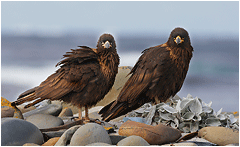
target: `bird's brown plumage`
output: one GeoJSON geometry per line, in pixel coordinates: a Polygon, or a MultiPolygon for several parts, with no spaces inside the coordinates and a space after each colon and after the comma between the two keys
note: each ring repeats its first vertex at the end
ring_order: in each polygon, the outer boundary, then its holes
{"type": "Polygon", "coordinates": [[[56,66],[61,66],[55,73],[51,75],[44,81],[40,85],[29,90],[21,94],[17,100],[11,103],[14,105],[18,105],[31,100],[36,100],[36,102],[30,103],[25,107],[28,107],[41,101],[45,99],[56,100],[62,100],[68,103],[70,103],[80,108],[84,106],[89,107],[96,105],[109,91],[112,87],[115,80],[115,77],[118,71],[119,57],[116,50],[116,46],[115,41],[112,35],[108,34],[103,34],[98,41],[97,48],[93,49],[85,46],[79,46],[79,49],[71,49],[71,51],[66,53],[63,60],[59,62],[56,66]]]}
{"type": "Polygon", "coordinates": [[[172,96],[173,96],[180,90],[182,86],[188,70],[190,61],[192,57],[193,48],[192,48],[189,37],[187,31],[181,28],[175,28],[171,33],[169,38],[167,42],[158,46],[151,47],[143,51],[141,56],[130,72],[131,76],[125,84],[118,97],[116,101],[114,101],[106,106],[99,112],[102,116],[104,121],[108,121],[136,109],[145,103],[150,102],[158,103],[159,101],[163,102],[172,96]]]}

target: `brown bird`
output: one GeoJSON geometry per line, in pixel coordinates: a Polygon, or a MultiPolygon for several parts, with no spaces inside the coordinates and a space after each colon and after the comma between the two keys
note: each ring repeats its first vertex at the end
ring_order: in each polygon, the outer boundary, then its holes
{"type": "Polygon", "coordinates": [[[110,121],[110,120],[125,114],[129,112],[138,108],[144,104],[148,102],[158,103],[161,102],[165,102],[168,98],[172,97],[180,90],[182,86],[188,70],[190,61],[192,57],[193,48],[191,45],[189,36],[187,31],[182,28],[175,28],[171,33],[167,42],[163,44],[143,50],[142,54],[130,72],[131,76],[125,84],[119,95],[117,99],[101,109],[100,113],[104,121],[110,121]]]}
{"type": "Polygon", "coordinates": [[[16,101],[12,102],[12,105],[18,105],[28,101],[36,100],[34,102],[27,105],[24,107],[26,108],[38,103],[46,99],[55,100],[62,100],[65,102],[70,103],[80,108],[79,111],[79,119],[82,119],[82,107],[85,107],[85,120],[89,120],[88,113],[88,108],[95,105],[109,92],[113,85],[115,80],[115,77],[118,71],[119,57],[117,53],[115,41],[113,36],[109,34],[104,34],[100,36],[97,44],[97,48],[93,49],[86,46],[79,46],[79,49],[71,49],[71,52],[67,52],[64,56],[62,61],[58,62],[56,66],[61,66],[58,70],[50,76],[38,86],[26,91],[27,92],[22,93],[16,101]]]}

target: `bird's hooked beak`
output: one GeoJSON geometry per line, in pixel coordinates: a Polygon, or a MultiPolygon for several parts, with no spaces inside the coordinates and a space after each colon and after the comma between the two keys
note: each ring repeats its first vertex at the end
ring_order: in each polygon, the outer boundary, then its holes
{"type": "Polygon", "coordinates": [[[183,42],[184,42],[184,38],[182,38],[179,36],[178,36],[173,40],[178,44],[179,44],[183,42]]]}
{"type": "Polygon", "coordinates": [[[102,45],[103,47],[108,49],[108,48],[112,47],[112,46],[109,41],[104,42],[106,43],[102,43],[102,45]]]}

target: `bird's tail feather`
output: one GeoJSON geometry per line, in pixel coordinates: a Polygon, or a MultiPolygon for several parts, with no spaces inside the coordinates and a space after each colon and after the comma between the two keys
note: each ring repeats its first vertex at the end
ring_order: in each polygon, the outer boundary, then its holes
{"type": "Polygon", "coordinates": [[[17,101],[12,102],[12,105],[19,105],[26,102],[31,101],[37,98],[35,96],[35,91],[34,93],[32,93],[23,97],[16,100],[17,101]]]}
{"type": "Polygon", "coordinates": [[[107,105],[102,108],[98,113],[101,114],[103,114],[107,112],[109,108],[110,108],[115,101],[116,100],[113,101],[107,105]]]}
{"type": "Polygon", "coordinates": [[[123,102],[124,103],[117,103],[117,101],[113,101],[113,102],[106,106],[106,109],[104,106],[103,111],[101,110],[100,112],[102,111],[103,112],[102,114],[102,118],[103,116],[102,120],[107,122],[111,120],[127,113],[128,113],[127,108],[128,108],[127,103],[123,102]]]}
{"type": "Polygon", "coordinates": [[[35,87],[26,91],[19,95],[18,99],[20,99],[24,97],[30,95],[28,94],[34,93],[36,89],[36,88],[39,86],[35,87]]]}
{"type": "Polygon", "coordinates": [[[44,100],[46,98],[41,98],[37,100],[32,103],[31,103],[27,105],[23,107],[26,108],[27,108],[36,104],[44,100]]]}
{"type": "Polygon", "coordinates": [[[26,102],[31,102],[29,101],[37,100],[25,106],[24,108],[27,108],[40,102],[44,100],[46,98],[40,98],[39,100],[37,96],[36,98],[36,94],[35,91],[37,87],[35,87],[33,88],[28,90],[19,95],[18,99],[17,100],[12,102],[11,105],[14,106],[22,104],[26,102]]]}

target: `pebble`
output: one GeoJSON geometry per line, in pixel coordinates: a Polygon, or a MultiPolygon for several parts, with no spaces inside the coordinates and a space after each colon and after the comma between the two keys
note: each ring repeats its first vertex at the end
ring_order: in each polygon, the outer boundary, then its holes
{"type": "Polygon", "coordinates": [[[114,135],[110,135],[112,134],[109,135],[113,145],[117,145],[118,142],[125,138],[126,138],[126,136],[114,135]]]}
{"type": "Polygon", "coordinates": [[[100,142],[110,144],[112,144],[111,140],[106,130],[100,125],[93,123],[87,123],[79,128],[73,135],[71,139],[70,144],[72,146],[82,146],[93,143],[100,142]]]}
{"type": "Polygon", "coordinates": [[[204,127],[199,131],[198,136],[203,138],[209,141],[210,142],[214,143],[218,145],[223,146],[225,145],[239,143],[239,131],[224,127],[204,127]]]}
{"type": "Polygon", "coordinates": [[[40,146],[40,145],[32,143],[26,143],[22,146],[40,146]]]}
{"type": "Polygon", "coordinates": [[[75,126],[74,126],[65,131],[60,138],[56,143],[55,146],[66,146],[68,141],[70,141],[73,135],[80,126],[81,128],[81,125],[77,125],[75,126]]]}
{"type": "Polygon", "coordinates": [[[54,146],[59,139],[61,137],[54,137],[56,138],[52,138],[48,140],[48,141],[41,145],[44,146],[54,146]]]}
{"type": "Polygon", "coordinates": [[[11,106],[11,102],[6,99],[2,97],[1,98],[1,106],[7,106],[12,108],[16,111],[14,111],[14,115],[13,118],[16,118],[23,119],[23,116],[21,112],[17,107],[13,106],[11,106]]]}
{"type": "Polygon", "coordinates": [[[34,114],[36,115],[32,115],[26,118],[26,121],[30,122],[35,125],[40,129],[44,129],[49,128],[56,127],[64,124],[63,120],[61,118],[46,114],[34,114]]]}
{"type": "Polygon", "coordinates": [[[71,109],[66,107],[67,108],[64,108],[61,112],[58,117],[62,117],[73,116],[73,113],[71,109]]]}
{"type": "Polygon", "coordinates": [[[55,116],[58,116],[62,110],[62,106],[60,105],[50,104],[43,107],[39,108],[38,108],[34,110],[27,112],[23,114],[24,118],[28,117],[35,114],[47,114],[55,116]]]}
{"type": "Polygon", "coordinates": [[[7,117],[9,118],[2,118],[1,121],[1,145],[4,146],[21,146],[26,143],[33,143],[41,145],[43,142],[43,136],[39,129],[33,124],[27,121],[21,119],[13,118],[7,117]]]}
{"type": "Polygon", "coordinates": [[[8,117],[13,117],[14,115],[15,110],[13,108],[6,106],[1,106],[1,118],[8,117]]]}
{"type": "Polygon", "coordinates": [[[133,136],[130,136],[126,138],[123,139],[117,143],[117,146],[149,146],[150,144],[145,140],[141,137],[139,136],[131,135],[133,136]]]}
{"type": "Polygon", "coordinates": [[[75,114],[79,113],[79,108],[78,107],[73,105],[70,103],[63,102],[61,105],[62,105],[63,109],[66,108],[70,108],[72,110],[73,114],[75,114]]]}
{"type": "Polygon", "coordinates": [[[181,137],[181,134],[179,130],[173,128],[160,124],[156,126],[147,125],[143,123],[136,122],[128,120],[127,122],[123,123],[119,129],[119,135],[125,136],[129,136],[134,135],[140,136],[148,142],[149,144],[154,145],[159,145],[174,142],[181,137]]]}
{"type": "Polygon", "coordinates": [[[92,143],[85,146],[112,146],[110,144],[99,142],[95,143],[92,143]]]}

